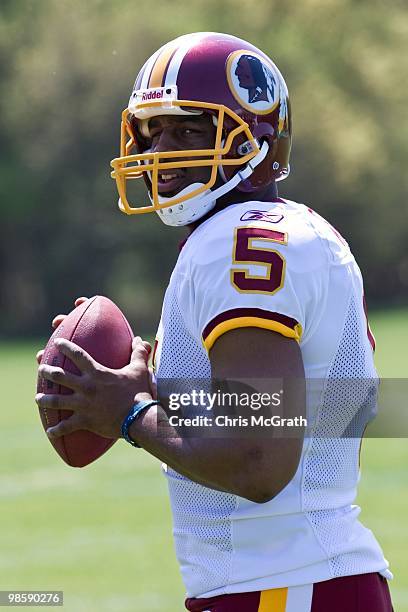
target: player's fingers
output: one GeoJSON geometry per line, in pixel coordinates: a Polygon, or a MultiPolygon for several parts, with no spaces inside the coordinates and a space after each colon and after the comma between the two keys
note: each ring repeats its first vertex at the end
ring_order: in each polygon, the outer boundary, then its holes
{"type": "MultiPolygon", "coordinates": [[[[55,329],[61,324],[67,315],[65,314],[57,314],[52,321],[52,327],[55,329]]],[[[83,296],[76,299],[74,303],[76,308],[82,304],[86,301],[88,300],[88,298],[83,296]]]]}
{"type": "Polygon", "coordinates": [[[84,297],[86,296],[82,296],[77,298],[76,298],[74,303],[75,305],[76,308],[88,300],[90,298],[84,297]]]}
{"type": "Polygon", "coordinates": [[[66,435],[83,428],[83,424],[81,418],[75,414],[70,417],[61,421],[56,425],[47,429],[46,432],[49,438],[57,438],[66,435]]]}
{"type": "Polygon", "coordinates": [[[94,369],[94,361],[92,357],[83,349],[74,343],[66,339],[62,338],[55,339],[55,344],[60,352],[69,358],[78,368],[82,372],[88,372],[94,369]]]}
{"type": "Polygon", "coordinates": [[[35,401],[40,409],[63,410],[69,410],[73,411],[77,410],[79,406],[79,402],[77,397],[73,394],[63,395],[55,394],[51,394],[37,393],[35,397],[35,401]]]}
{"type": "Polygon", "coordinates": [[[50,381],[56,384],[61,385],[70,389],[77,391],[81,388],[81,377],[66,371],[59,367],[55,367],[45,364],[44,364],[39,367],[38,372],[40,377],[50,381]]]}
{"type": "Polygon", "coordinates": [[[58,314],[57,317],[56,315],[52,321],[52,328],[56,329],[63,321],[65,319],[66,315],[64,314],[58,314]]]}
{"type": "Polygon", "coordinates": [[[41,362],[42,357],[44,353],[44,349],[40,350],[39,350],[36,355],[36,360],[39,365],[41,362]]]}

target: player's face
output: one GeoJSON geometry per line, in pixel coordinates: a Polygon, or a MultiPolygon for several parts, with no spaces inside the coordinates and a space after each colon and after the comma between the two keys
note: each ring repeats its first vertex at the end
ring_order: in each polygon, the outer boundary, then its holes
{"type": "MultiPolygon", "coordinates": [[[[203,149],[210,149],[214,148],[216,129],[209,114],[204,114],[196,117],[164,116],[155,117],[149,120],[149,137],[148,144],[151,152],[161,152],[203,149]]],[[[158,178],[158,189],[159,193],[168,197],[176,194],[187,186],[195,182],[205,183],[210,179],[211,167],[201,167],[183,168],[181,163],[181,167],[160,172],[158,178]]],[[[183,161],[183,157],[179,157],[177,161],[183,161]]]]}

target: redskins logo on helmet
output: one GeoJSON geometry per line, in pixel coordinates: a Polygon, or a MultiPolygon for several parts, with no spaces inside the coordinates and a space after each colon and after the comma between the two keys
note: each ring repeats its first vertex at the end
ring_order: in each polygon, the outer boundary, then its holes
{"type": "Polygon", "coordinates": [[[266,62],[264,58],[252,52],[244,51],[236,51],[229,56],[227,64],[227,76],[230,88],[234,96],[240,105],[255,114],[268,114],[272,113],[279,103],[280,98],[279,85],[279,80],[272,65],[266,62]]]}
{"type": "Polygon", "coordinates": [[[185,225],[198,219],[214,206],[218,198],[234,189],[246,192],[254,191],[288,175],[291,143],[291,122],[288,92],[284,79],[271,59],[250,43],[230,35],[211,33],[197,33],[179,37],[163,46],[147,60],[136,79],[128,106],[122,114],[120,156],[111,162],[119,194],[119,207],[126,214],[136,214],[155,211],[167,225],[185,225]],[[214,148],[203,150],[152,152],[149,148],[146,131],[149,119],[159,115],[196,115],[208,112],[216,129],[214,148]],[[194,183],[171,197],[164,197],[158,193],[158,174],[170,169],[195,166],[210,167],[209,180],[205,183],[194,183]],[[127,190],[128,181],[137,178],[145,178],[151,204],[139,206],[129,202],[127,190]]]}

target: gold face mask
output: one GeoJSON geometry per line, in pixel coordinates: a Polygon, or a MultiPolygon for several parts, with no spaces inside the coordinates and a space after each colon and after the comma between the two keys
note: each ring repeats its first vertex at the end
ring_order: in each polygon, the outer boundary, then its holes
{"type": "Polygon", "coordinates": [[[219,166],[244,166],[261,151],[257,141],[252,134],[247,123],[237,114],[224,105],[177,99],[177,87],[135,91],[128,106],[122,113],[120,151],[120,156],[111,161],[112,170],[111,177],[115,179],[119,196],[119,209],[126,214],[140,214],[152,212],[187,202],[209,190],[215,185],[219,166]],[[135,132],[131,128],[130,118],[146,119],[159,115],[195,115],[206,111],[212,115],[216,129],[214,149],[201,149],[158,152],[131,153],[137,146],[135,132]],[[211,172],[208,181],[187,194],[161,199],[158,189],[158,177],[161,172],[177,168],[188,168],[190,167],[211,167],[211,172]],[[135,205],[129,202],[127,191],[128,181],[144,177],[148,177],[151,184],[151,205],[135,205]],[[226,118],[236,126],[226,132],[225,122],[226,118]],[[241,157],[232,157],[237,149],[241,157]],[[179,160],[181,154],[184,161],[179,160]]]}

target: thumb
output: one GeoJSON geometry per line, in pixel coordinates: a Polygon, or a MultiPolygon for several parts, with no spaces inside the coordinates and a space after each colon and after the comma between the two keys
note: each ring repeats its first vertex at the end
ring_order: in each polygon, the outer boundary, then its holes
{"type": "Polygon", "coordinates": [[[139,362],[141,361],[147,365],[150,353],[152,349],[151,345],[147,341],[143,341],[140,336],[136,336],[132,342],[132,348],[131,363],[139,362]]]}

